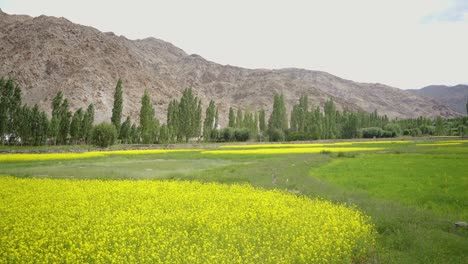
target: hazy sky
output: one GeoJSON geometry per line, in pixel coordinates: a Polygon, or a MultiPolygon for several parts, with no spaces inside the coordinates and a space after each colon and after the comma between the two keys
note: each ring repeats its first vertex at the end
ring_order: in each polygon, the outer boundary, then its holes
{"type": "Polygon", "coordinates": [[[286,1],[264,0],[174,0],[170,1],[150,0],[117,1],[97,0],[68,1],[64,0],[0,0],[0,8],[11,14],[25,14],[36,16],[43,14],[67,18],[73,22],[91,26],[103,31],[109,31],[134,39],[153,36],[170,42],[189,53],[195,53],[215,62],[250,68],[282,68],[293,67],[325,71],[344,78],[362,82],[378,82],[401,88],[418,88],[432,84],[448,84],[468,83],[468,0],[290,0],[286,1]]]}

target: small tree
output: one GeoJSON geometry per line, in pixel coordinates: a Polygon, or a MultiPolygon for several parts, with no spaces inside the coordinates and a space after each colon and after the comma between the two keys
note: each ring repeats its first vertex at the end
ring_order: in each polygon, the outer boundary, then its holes
{"type": "Polygon", "coordinates": [[[129,115],[124,122],[122,124],[120,130],[119,138],[121,139],[122,143],[128,144],[130,142],[131,126],[131,121],[129,115]]]}
{"type": "Polygon", "coordinates": [[[114,125],[112,124],[103,122],[93,128],[92,135],[92,143],[97,146],[102,147],[107,147],[114,144],[114,143],[117,138],[117,131],[114,125]]]}

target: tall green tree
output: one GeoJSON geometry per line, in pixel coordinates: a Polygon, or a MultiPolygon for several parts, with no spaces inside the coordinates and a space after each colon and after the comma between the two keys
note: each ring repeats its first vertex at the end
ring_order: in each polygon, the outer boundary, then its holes
{"type": "Polygon", "coordinates": [[[18,85],[16,85],[14,80],[10,78],[6,80],[2,79],[0,81],[0,135],[6,134],[17,133],[20,128],[20,122],[18,122],[21,117],[23,109],[21,103],[21,90],[18,85]]]}
{"type": "Polygon", "coordinates": [[[91,141],[91,135],[94,121],[94,117],[95,113],[94,110],[94,106],[93,104],[89,104],[86,111],[83,116],[83,119],[81,125],[80,134],[81,132],[80,138],[82,138],[88,145],[91,141]]]}
{"type": "Polygon", "coordinates": [[[180,141],[180,137],[178,140],[179,132],[179,105],[178,101],[175,99],[169,103],[167,113],[167,119],[166,124],[167,122],[168,136],[168,141],[173,142],[180,141]]]}
{"type": "Polygon", "coordinates": [[[237,110],[235,126],[237,128],[243,128],[244,126],[243,120],[244,122],[244,120],[242,111],[240,108],[237,110]]]}
{"type": "Polygon", "coordinates": [[[195,96],[194,96],[191,87],[184,90],[181,100],[179,104],[179,131],[181,138],[184,138],[186,142],[193,137],[199,136],[200,132],[201,122],[201,101],[195,96]]]}
{"type": "Polygon", "coordinates": [[[63,94],[60,90],[53,99],[52,104],[52,114],[51,121],[48,134],[52,139],[55,145],[58,143],[59,130],[61,118],[61,107],[63,99],[63,94]]]}
{"type": "Polygon", "coordinates": [[[232,107],[230,107],[229,109],[229,113],[228,120],[229,118],[228,127],[234,128],[236,127],[236,123],[234,111],[232,107]]]}
{"type": "Polygon", "coordinates": [[[80,142],[82,138],[82,134],[81,130],[83,126],[82,125],[84,115],[83,110],[82,108],[79,108],[73,115],[70,126],[70,136],[72,144],[76,144],[80,142]]]}
{"type": "Polygon", "coordinates": [[[268,124],[268,128],[271,130],[276,129],[284,131],[288,128],[287,118],[286,111],[285,103],[284,99],[284,95],[280,94],[282,95],[275,94],[274,98],[273,109],[268,124]]]}
{"type": "Polygon", "coordinates": [[[59,120],[58,143],[61,144],[67,144],[70,130],[70,126],[72,114],[69,110],[69,106],[68,101],[67,99],[64,99],[60,107],[59,120]]]}
{"type": "Polygon", "coordinates": [[[217,109],[214,101],[212,100],[211,100],[206,110],[204,123],[203,128],[203,138],[205,142],[207,142],[211,140],[212,130],[215,129],[216,117],[217,109]]]}
{"type": "Polygon", "coordinates": [[[122,114],[123,104],[122,79],[119,79],[116,86],[114,96],[114,103],[112,111],[111,123],[115,125],[118,134],[119,134],[122,114]]]}
{"type": "Polygon", "coordinates": [[[262,108],[259,112],[259,128],[260,132],[265,133],[267,128],[266,123],[266,116],[264,108],[263,110],[262,108]]]}
{"type": "Polygon", "coordinates": [[[337,129],[336,125],[337,117],[336,112],[337,114],[336,108],[332,99],[328,99],[325,103],[324,109],[325,125],[323,138],[329,139],[333,139],[337,137],[337,129]]]}
{"type": "Polygon", "coordinates": [[[140,126],[142,142],[144,144],[148,144],[153,143],[156,125],[155,124],[155,111],[152,105],[151,100],[149,94],[147,90],[145,90],[141,100],[140,119],[140,126]]]}

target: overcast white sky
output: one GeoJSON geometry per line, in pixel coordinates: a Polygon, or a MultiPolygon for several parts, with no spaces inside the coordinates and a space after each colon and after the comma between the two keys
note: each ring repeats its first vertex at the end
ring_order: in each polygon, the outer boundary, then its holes
{"type": "Polygon", "coordinates": [[[102,0],[82,0],[78,1],[56,0],[0,0],[0,7],[7,13],[37,16],[42,14],[67,18],[73,22],[116,33],[132,39],[154,37],[168,41],[190,53],[195,53],[215,62],[250,68],[283,68],[292,67],[326,71],[343,78],[361,82],[378,82],[405,89],[421,87],[432,84],[451,84],[468,83],[468,0],[286,0],[282,1],[270,0],[147,0],[120,1],[102,0]]]}

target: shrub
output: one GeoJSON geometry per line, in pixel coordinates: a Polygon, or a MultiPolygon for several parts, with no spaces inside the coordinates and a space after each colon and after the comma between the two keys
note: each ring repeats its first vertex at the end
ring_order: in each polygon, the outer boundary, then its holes
{"type": "Polygon", "coordinates": [[[244,128],[240,129],[235,129],[234,132],[234,138],[236,141],[240,141],[242,142],[246,141],[250,138],[250,134],[248,129],[244,128]]]}
{"type": "Polygon", "coordinates": [[[396,137],[402,134],[401,128],[400,125],[394,123],[390,123],[386,125],[385,124],[384,130],[387,131],[391,132],[391,137],[396,137]]]}
{"type": "Polygon", "coordinates": [[[92,143],[97,146],[102,147],[107,147],[113,144],[114,144],[115,141],[117,137],[117,132],[115,126],[109,123],[104,122],[94,127],[92,131],[92,143]]]}
{"type": "Polygon", "coordinates": [[[398,135],[394,132],[392,131],[388,131],[386,130],[384,131],[383,132],[383,133],[381,137],[388,138],[392,137],[396,137],[398,135]]]}
{"type": "Polygon", "coordinates": [[[384,132],[381,128],[377,127],[368,127],[370,128],[365,128],[361,129],[362,137],[365,138],[378,138],[383,136],[383,132],[384,132]]]}
{"type": "Polygon", "coordinates": [[[286,137],[287,141],[301,141],[306,140],[311,138],[307,133],[303,132],[289,132],[286,137]]]}
{"type": "Polygon", "coordinates": [[[410,130],[410,135],[414,137],[416,136],[420,136],[422,133],[420,129],[418,128],[414,128],[410,130]]]}
{"type": "Polygon", "coordinates": [[[233,141],[234,139],[234,129],[229,127],[225,128],[221,131],[221,138],[226,142],[233,141]]]}
{"type": "Polygon", "coordinates": [[[283,141],[284,141],[285,137],[285,135],[283,131],[279,129],[271,129],[269,135],[270,133],[270,141],[274,142],[283,141]]]}

